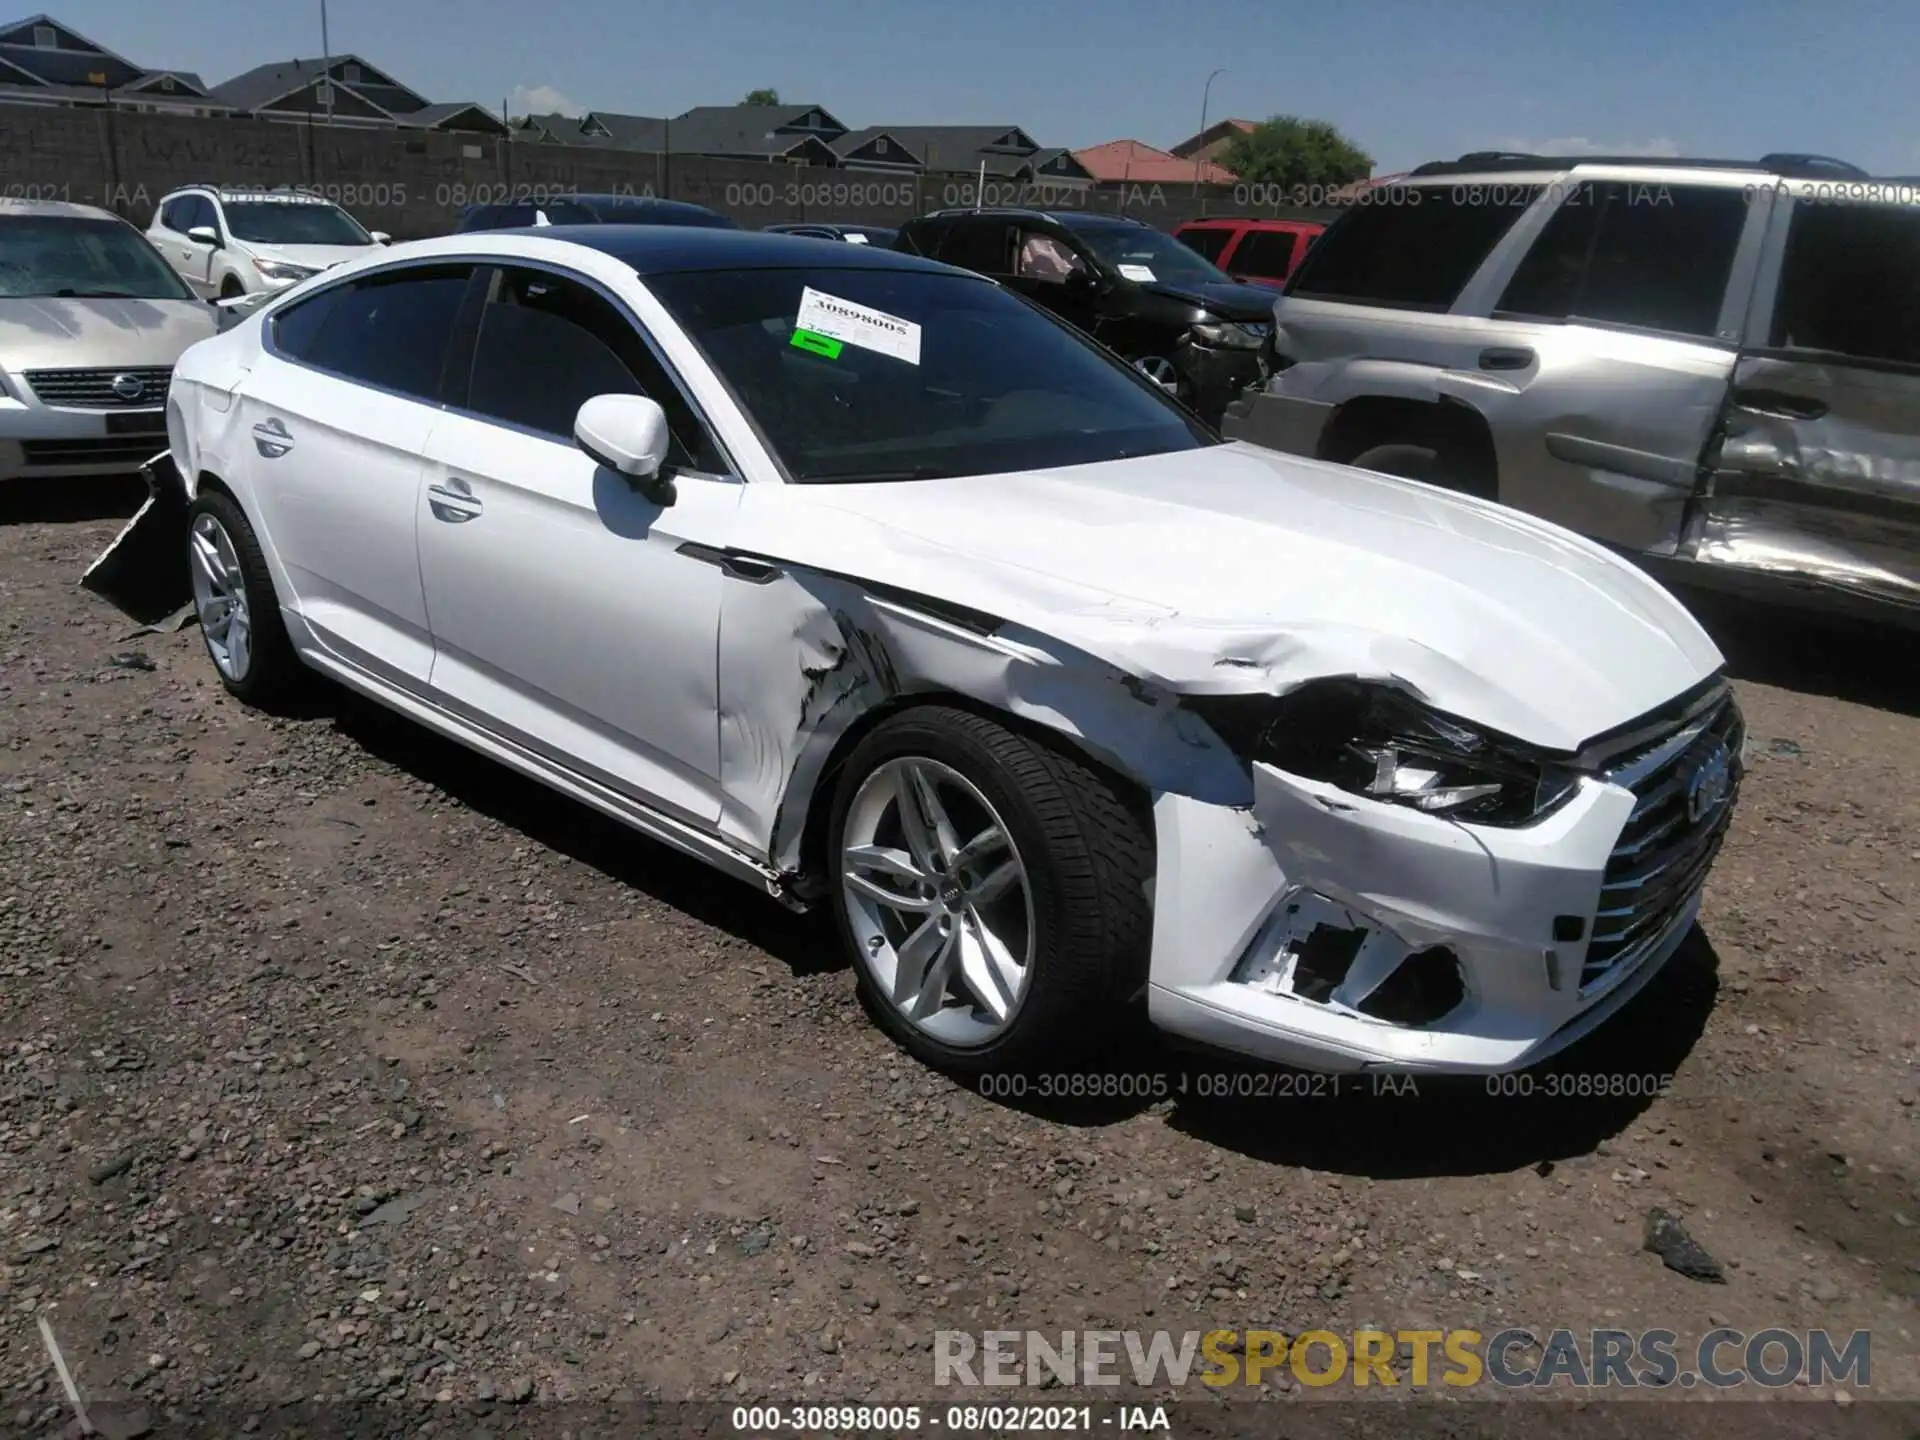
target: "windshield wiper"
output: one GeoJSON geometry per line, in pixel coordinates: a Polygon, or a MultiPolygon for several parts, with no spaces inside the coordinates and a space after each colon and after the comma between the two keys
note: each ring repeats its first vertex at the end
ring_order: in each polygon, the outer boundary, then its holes
{"type": "Polygon", "coordinates": [[[954,473],[941,467],[919,466],[900,469],[836,473],[807,476],[802,483],[882,483],[949,478],[955,478],[954,473]]]}

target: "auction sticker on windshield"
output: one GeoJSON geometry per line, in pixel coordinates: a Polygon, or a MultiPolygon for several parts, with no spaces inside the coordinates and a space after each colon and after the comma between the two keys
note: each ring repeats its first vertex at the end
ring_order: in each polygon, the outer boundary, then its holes
{"type": "Polygon", "coordinates": [[[916,366],[920,364],[921,325],[843,298],[804,287],[795,324],[796,328],[901,360],[916,366]]]}
{"type": "Polygon", "coordinates": [[[1116,267],[1119,273],[1125,278],[1138,282],[1152,282],[1156,278],[1150,266],[1134,263],[1122,263],[1116,267]]]}

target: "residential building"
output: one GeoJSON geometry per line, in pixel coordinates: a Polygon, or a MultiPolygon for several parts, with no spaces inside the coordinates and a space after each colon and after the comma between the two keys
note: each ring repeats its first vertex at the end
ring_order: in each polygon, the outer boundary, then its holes
{"type": "Polygon", "coordinates": [[[1018,126],[965,126],[882,125],[841,134],[832,147],[842,165],[866,170],[978,174],[983,166],[989,180],[1042,183],[1083,187],[1094,180],[1069,149],[1042,147],[1018,126]]]}
{"type": "Polygon", "coordinates": [[[505,135],[506,128],[501,118],[475,102],[432,102],[354,53],[322,59],[298,59],[261,65],[213,87],[213,94],[237,113],[264,119],[306,122],[327,118],[335,125],[505,135]]]}
{"type": "Polygon", "coordinates": [[[0,103],[69,106],[110,106],[114,109],[194,115],[226,114],[229,107],[211,94],[201,78],[189,71],[151,68],[134,63],[43,13],[0,25],[0,103]]]}
{"type": "Polygon", "coordinates": [[[1074,151],[1074,158],[1097,182],[1151,185],[1186,184],[1232,184],[1238,177],[1212,160],[1184,158],[1136,140],[1124,139],[1074,151]]]}
{"type": "Polygon", "coordinates": [[[528,140],[642,152],[708,156],[832,167],[838,162],[831,145],[847,128],[820,105],[736,106],[699,106],[672,117],[653,117],[594,110],[583,116],[531,115],[513,121],[516,136],[528,140]]]}
{"type": "Polygon", "coordinates": [[[1171,147],[1170,153],[1189,162],[1196,159],[1219,161],[1235,135],[1253,132],[1256,122],[1244,119],[1230,118],[1213,123],[1204,130],[1171,147]]]}

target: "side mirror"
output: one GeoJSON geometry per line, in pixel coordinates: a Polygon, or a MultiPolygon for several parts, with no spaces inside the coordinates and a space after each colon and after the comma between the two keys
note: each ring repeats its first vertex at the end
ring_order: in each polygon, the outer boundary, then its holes
{"type": "Polygon", "coordinates": [[[659,474],[669,450],[670,432],[662,406],[650,398],[629,394],[607,394],[589,398],[578,410],[573,434],[579,447],[599,464],[623,476],[634,490],[663,507],[673,503],[676,492],[671,480],[659,474]]]}
{"type": "Polygon", "coordinates": [[[386,246],[392,243],[390,233],[379,231],[370,232],[370,238],[378,245],[386,246]]]}
{"type": "Polygon", "coordinates": [[[188,232],[187,238],[197,243],[217,248],[221,245],[217,231],[213,228],[205,225],[192,227],[188,232]]]}

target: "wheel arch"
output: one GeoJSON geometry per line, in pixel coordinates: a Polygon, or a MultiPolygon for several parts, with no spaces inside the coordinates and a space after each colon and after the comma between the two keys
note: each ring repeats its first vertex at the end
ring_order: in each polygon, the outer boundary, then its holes
{"type": "Polygon", "coordinates": [[[823,892],[831,868],[827,851],[834,793],[847,764],[863,741],[889,720],[918,709],[943,708],[963,711],[992,722],[1035,745],[1065,753],[1106,780],[1140,823],[1152,847],[1152,787],[1141,776],[1133,774],[1071,731],[1048,726],[954,689],[926,689],[889,697],[867,708],[835,739],[819,767],[800,795],[788,794],[781,809],[788,827],[797,827],[799,868],[794,883],[799,893],[810,897],[823,892]],[[788,808],[798,804],[798,815],[788,816],[788,808]]]}
{"type": "Polygon", "coordinates": [[[1316,448],[1316,458],[1344,464],[1375,446],[1397,443],[1419,444],[1459,458],[1487,479],[1497,494],[1498,458],[1491,425],[1479,410],[1467,402],[1444,394],[1432,399],[1370,394],[1353,397],[1337,406],[1322,429],[1316,448]]]}

